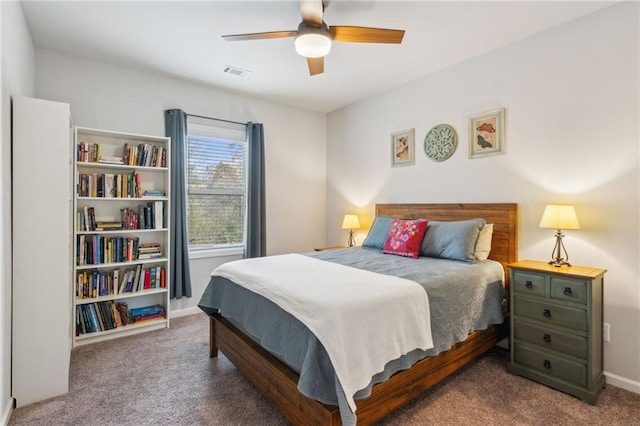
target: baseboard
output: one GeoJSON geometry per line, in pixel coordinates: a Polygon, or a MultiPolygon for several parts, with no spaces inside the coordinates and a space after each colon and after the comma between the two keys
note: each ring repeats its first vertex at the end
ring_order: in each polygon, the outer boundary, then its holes
{"type": "Polygon", "coordinates": [[[604,373],[606,377],[606,384],[615,386],[632,392],[640,394],[640,382],[631,380],[605,371],[604,373]]]}
{"type": "Polygon", "coordinates": [[[12,412],[14,404],[14,399],[10,397],[0,419],[0,425],[5,426],[7,426],[9,422],[12,412]]]}
{"type": "Polygon", "coordinates": [[[175,318],[190,315],[199,313],[203,313],[203,312],[200,308],[196,306],[197,307],[192,307],[170,311],[170,318],[175,318]]]}

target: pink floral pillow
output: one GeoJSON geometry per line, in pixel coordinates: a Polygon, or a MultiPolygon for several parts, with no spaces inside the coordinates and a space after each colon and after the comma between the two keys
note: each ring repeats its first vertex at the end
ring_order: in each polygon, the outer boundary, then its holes
{"type": "Polygon", "coordinates": [[[391,254],[415,258],[419,256],[421,245],[428,226],[428,220],[394,220],[388,233],[386,241],[383,249],[383,253],[391,254]]]}

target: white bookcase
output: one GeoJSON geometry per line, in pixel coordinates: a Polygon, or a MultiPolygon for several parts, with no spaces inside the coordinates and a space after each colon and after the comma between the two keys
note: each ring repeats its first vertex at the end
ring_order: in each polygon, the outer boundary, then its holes
{"type": "Polygon", "coordinates": [[[12,99],[12,120],[13,124],[12,149],[12,333],[11,393],[19,407],[68,392],[70,355],[72,343],[71,303],[71,290],[68,284],[72,276],[71,211],[72,154],[71,149],[72,132],[70,108],[68,104],[31,98],[17,97],[12,99]]]}
{"type": "Polygon", "coordinates": [[[73,292],[74,346],[169,327],[170,249],[170,139],[166,137],[147,136],[80,127],[76,127],[74,142],[74,218],[73,222],[75,255],[73,265],[73,292]],[[151,314],[136,321],[124,312],[157,305],[163,309],[164,314],[151,314]]]}

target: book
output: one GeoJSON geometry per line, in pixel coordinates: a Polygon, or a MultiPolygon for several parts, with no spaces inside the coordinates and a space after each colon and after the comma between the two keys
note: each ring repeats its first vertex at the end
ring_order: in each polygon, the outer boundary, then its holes
{"type": "Polygon", "coordinates": [[[120,318],[123,325],[124,326],[133,322],[131,316],[130,311],[126,302],[116,302],[116,305],[120,314],[120,318]]]}
{"type": "Polygon", "coordinates": [[[104,308],[104,302],[95,303],[97,311],[102,324],[103,330],[108,330],[112,328],[111,325],[110,321],[104,308]]]}
{"type": "Polygon", "coordinates": [[[97,231],[120,230],[122,229],[122,222],[110,221],[96,221],[96,226],[94,230],[97,231]]]}
{"type": "Polygon", "coordinates": [[[102,330],[98,317],[94,304],[88,304],[87,307],[92,325],[93,327],[93,331],[97,332],[98,331],[102,331],[102,330]]]}
{"type": "Polygon", "coordinates": [[[96,226],[95,212],[95,208],[93,207],[89,207],[88,210],[89,230],[95,230],[96,226]]]}
{"type": "Polygon", "coordinates": [[[143,207],[144,216],[145,220],[145,224],[144,229],[154,229],[152,215],[152,210],[150,206],[145,206],[147,207],[143,207]]]}
{"type": "Polygon", "coordinates": [[[149,289],[151,285],[151,273],[150,269],[146,269],[145,271],[144,282],[144,289],[149,289]]]}
{"type": "Polygon", "coordinates": [[[128,270],[124,270],[121,276],[119,284],[117,293],[119,294],[123,293],[126,286],[127,277],[129,272],[128,270]]]}
{"type": "Polygon", "coordinates": [[[153,314],[134,317],[134,323],[138,324],[151,321],[155,321],[157,320],[166,318],[166,314],[163,312],[164,313],[153,314]]]}
{"type": "Polygon", "coordinates": [[[144,191],[143,196],[148,197],[162,197],[166,196],[166,191],[164,190],[149,189],[144,191]]]}
{"type": "Polygon", "coordinates": [[[125,143],[123,149],[123,163],[126,165],[130,165],[130,155],[129,148],[127,143],[125,143]]]}
{"type": "Polygon", "coordinates": [[[120,314],[116,305],[114,301],[109,301],[108,303],[111,310],[112,316],[114,320],[115,324],[115,328],[123,326],[120,314]]]}
{"type": "Polygon", "coordinates": [[[156,304],[156,305],[135,308],[131,308],[131,313],[134,318],[140,316],[153,314],[164,313],[165,311],[164,307],[161,305],[156,304]]]}
{"type": "Polygon", "coordinates": [[[86,326],[83,320],[81,309],[81,305],[77,305],[76,308],[76,328],[75,335],[78,336],[81,334],[86,334],[86,326]]]}
{"type": "Polygon", "coordinates": [[[135,278],[135,273],[136,273],[135,269],[133,269],[128,272],[126,280],[125,287],[123,292],[131,292],[135,278]]]}
{"type": "Polygon", "coordinates": [[[102,196],[109,198],[114,198],[116,194],[115,185],[115,175],[113,174],[108,173],[104,175],[104,195],[102,196]]]}
{"type": "Polygon", "coordinates": [[[122,157],[110,156],[105,156],[103,155],[99,157],[98,161],[99,163],[110,164],[125,164],[123,159],[122,157]]]}
{"type": "Polygon", "coordinates": [[[120,271],[117,269],[116,268],[113,272],[112,281],[113,284],[111,294],[115,294],[118,293],[118,287],[120,275],[120,271]]]}
{"type": "Polygon", "coordinates": [[[134,197],[139,199],[142,195],[141,191],[142,185],[141,176],[139,172],[135,171],[133,173],[133,179],[135,187],[134,192],[134,197]]]}
{"type": "Polygon", "coordinates": [[[92,303],[91,305],[96,314],[97,319],[98,323],[98,329],[103,332],[106,328],[102,315],[99,305],[96,303],[92,303]]]}
{"type": "Polygon", "coordinates": [[[162,258],[163,257],[162,253],[151,253],[147,254],[140,254],[138,257],[139,260],[145,260],[162,258]]]}
{"type": "Polygon", "coordinates": [[[153,204],[154,224],[154,228],[157,229],[162,229],[164,226],[164,202],[160,201],[155,201],[153,204]]]}
{"type": "Polygon", "coordinates": [[[154,145],[152,148],[152,152],[150,166],[155,167],[157,166],[158,162],[158,155],[159,149],[158,147],[154,145]]]}
{"type": "Polygon", "coordinates": [[[146,229],[147,227],[147,216],[145,213],[145,207],[143,206],[139,206],[138,209],[138,219],[139,217],[138,223],[139,229],[146,229]]]}
{"type": "Polygon", "coordinates": [[[88,310],[88,306],[86,305],[80,305],[81,321],[82,324],[84,324],[84,329],[86,333],[90,333],[96,331],[91,320],[90,314],[88,310]]]}
{"type": "Polygon", "coordinates": [[[137,265],[136,270],[134,281],[132,285],[132,292],[134,292],[138,291],[142,289],[141,282],[141,277],[142,265],[137,265]]]}
{"type": "Polygon", "coordinates": [[[111,308],[111,301],[105,301],[103,302],[102,302],[105,313],[109,321],[110,328],[113,329],[117,327],[115,318],[113,312],[111,308]]]}

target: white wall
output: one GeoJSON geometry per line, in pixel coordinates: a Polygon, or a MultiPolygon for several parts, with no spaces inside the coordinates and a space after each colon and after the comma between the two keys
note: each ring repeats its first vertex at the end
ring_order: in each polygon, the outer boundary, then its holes
{"type": "MultiPolygon", "coordinates": [[[[230,120],[260,122],[264,124],[266,165],[267,254],[309,251],[325,242],[326,115],[285,106],[220,90],[194,83],[154,74],[76,58],[50,51],[36,50],[36,97],[70,103],[74,125],[103,129],[164,136],[164,109],[180,108],[188,113],[230,120]]],[[[197,305],[213,267],[230,258],[192,260],[193,298],[172,301],[171,310],[189,309],[197,305]]]]}
{"type": "MultiPolygon", "coordinates": [[[[604,321],[611,324],[611,341],[604,345],[606,370],[609,382],[640,392],[640,380],[639,191],[639,3],[626,2],[415,81],[331,113],[328,120],[327,189],[327,244],[345,243],[347,233],[340,229],[340,219],[345,212],[356,212],[370,221],[375,202],[517,202],[519,206],[519,258],[549,260],[554,243],[553,230],[537,228],[545,203],[559,202],[575,204],[583,230],[566,232],[565,243],[573,263],[606,268],[604,321]],[[499,107],[506,107],[507,155],[469,160],[467,119],[469,115],[499,107]],[[452,158],[440,164],[429,160],[423,150],[424,138],[430,127],[447,122],[457,130],[460,144],[452,158]],[[390,132],[413,127],[416,132],[416,164],[411,167],[390,168],[390,132]]],[[[357,239],[362,242],[365,231],[361,231],[357,239]]]]}
{"type": "Polygon", "coordinates": [[[11,306],[12,290],[11,265],[12,261],[11,250],[11,98],[19,96],[32,96],[34,89],[34,48],[22,11],[20,3],[1,1],[0,7],[2,67],[1,114],[2,126],[0,146],[0,173],[1,185],[0,194],[2,206],[0,214],[0,425],[7,421],[12,407],[11,390],[11,306]]]}

